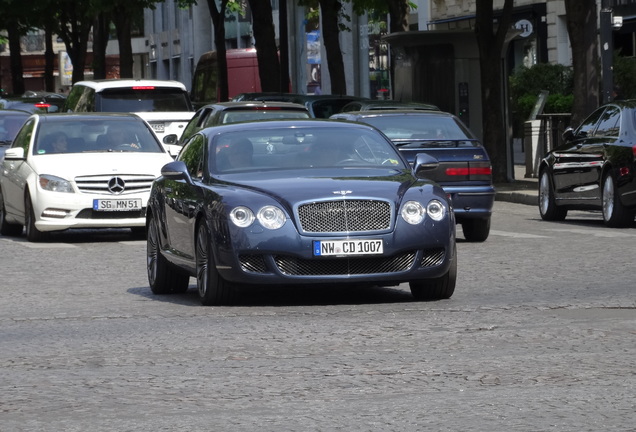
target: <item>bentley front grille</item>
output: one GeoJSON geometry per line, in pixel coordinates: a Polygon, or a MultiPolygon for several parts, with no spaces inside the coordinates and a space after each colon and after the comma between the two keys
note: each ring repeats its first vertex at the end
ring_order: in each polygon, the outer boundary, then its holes
{"type": "Polygon", "coordinates": [[[92,176],[75,177],[75,182],[80,192],[88,194],[98,194],[102,195],[106,194],[119,195],[123,195],[133,193],[146,192],[150,191],[153,182],[156,177],[145,175],[98,175],[92,176]]]}
{"type": "Polygon", "coordinates": [[[298,207],[298,216],[303,231],[309,233],[317,233],[326,232],[330,233],[343,232],[378,231],[389,229],[391,222],[391,206],[388,202],[372,200],[336,200],[330,201],[307,203],[298,207]]]}
{"type": "Polygon", "coordinates": [[[348,275],[373,274],[392,273],[406,271],[412,267],[416,255],[415,251],[391,257],[376,257],[372,258],[368,257],[344,258],[314,259],[301,259],[290,256],[275,256],[274,259],[279,270],[284,274],[292,276],[348,275]]]}

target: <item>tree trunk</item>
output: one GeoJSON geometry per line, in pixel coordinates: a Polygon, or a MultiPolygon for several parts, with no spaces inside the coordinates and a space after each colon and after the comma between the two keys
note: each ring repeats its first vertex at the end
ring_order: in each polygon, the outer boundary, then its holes
{"type": "Polygon", "coordinates": [[[9,42],[12,85],[12,95],[21,96],[25,91],[25,85],[23,75],[23,70],[21,54],[20,35],[19,29],[16,22],[7,23],[7,29],[9,42]]]}
{"type": "Polygon", "coordinates": [[[104,13],[100,13],[95,20],[93,35],[93,65],[94,79],[103,79],[107,77],[106,64],[106,52],[109,35],[108,31],[110,20],[104,13]]]}
{"type": "Polygon", "coordinates": [[[480,57],[481,92],[482,100],[482,141],[491,159],[494,182],[507,182],[507,155],[508,147],[507,143],[504,117],[503,82],[503,47],[506,35],[510,26],[513,0],[505,0],[503,12],[499,18],[496,32],[493,26],[493,0],[476,0],[476,18],[475,29],[480,57]]]}
{"type": "Polygon", "coordinates": [[[284,90],[280,88],[280,62],[278,57],[272,13],[272,9],[270,1],[256,0],[249,0],[250,7],[252,12],[253,29],[259,69],[259,75],[262,91],[267,92],[280,92],[284,90]]]}
{"type": "Polygon", "coordinates": [[[44,71],[45,90],[48,92],[56,92],[55,85],[54,73],[55,65],[55,54],[53,48],[53,44],[52,39],[53,33],[50,25],[47,25],[45,29],[45,51],[44,55],[45,59],[45,73],[44,71]]]}
{"type": "Polygon", "coordinates": [[[409,9],[408,0],[388,0],[388,4],[390,19],[390,33],[395,33],[399,32],[408,31],[408,15],[409,9]]]}
{"type": "Polygon", "coordinates": [[[120,69],[119,73],[121,78],[133,78],[133,60],[131,28],[132,22],[132,11],[125,6],[115,7],[113,14],[113,20],[115,27],[118,41],[119,51],[120,69]]]}
{"type": "Polygon", "coordinates": [[[89,15],[89,9],[80,10],[77,6],[79,5],[71,3],[60,9],[59,13],[60,29],[60,37],[63,41],[65,45],[73,66],[72,82],[75,83],[84,79],[85,65],[88,39],[92,26],[94,20],[94,16],[89,15]]]}
{"type": "Polygon", "coordinates": [[[338,95],[343,95],[347,94],[346,83],[346,79],[341,49],[339,41],[339,14],[342,5],[339,0],[319,0],[322,19],[322,26],[321,37],[324,43],[331,86],[330,93],[338,95]]]}
{"type": "Polygon", "coordinates": [[[214,28],[214,35],[217,59],[218,75],[217,88],[218,86],[217,97],[218,101],[225,101],[229,100],[228,76],[225,42],[225,29],[224,22],[225,12],[228,0],[221,0],[220,5],[220,10],[217,8],[215,0],[207,0],[214,28]]]}
{"type": "Polygon", "coordinates": [[[600,93],[599,89],[600,81],[597,30],[597,9],[595,0],[565,0],[565,6],[568,32],[572,51],[573,73],[573,97],[572,124],[578,124],[599,105],[600,93]]]}
{"type": "Polygon", "coordinates": [[[289,53],[287,15],[287,0],[281,0],[279,3],[279,48],[280,56],[279,54],[280,62],[280,86],[281,92],[288,92],[290,87],[289,68],[289,53]]]}

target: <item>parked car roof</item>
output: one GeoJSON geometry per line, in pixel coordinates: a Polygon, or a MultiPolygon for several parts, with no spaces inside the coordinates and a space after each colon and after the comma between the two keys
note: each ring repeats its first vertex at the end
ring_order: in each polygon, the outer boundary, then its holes
{"type": "Polygon", "coordinates": [[[273,101],[284,101],[302,104],[306,106],[311,116],[315,118],[327,118],[333,114],[340,112],[343,106],[353,101],[365,101],[369,99],[357,96],[328,94],[312,95],[293,93],[256,92],[254,93],[243,93],[236,96],[231,100],[236,101],[246,101],[250,100],[273,101]]]}
{"type": "Polygon", "coordinates": [[[341,112],[356,111],[380,110],[397,109],[426,110],[440,110],[436,105],[419,102],[405,102],[393,100],[364,100],[362,101],[353,101],[343,107],[341,112]]]}
{"type": "Polygon", "coordinates": [[[170,80],[137,79],[104,79],[102,80],[90,80],[78,81],[73,85],[81,85],[93,88],[97,91],[105,89],[131,87],[163,87],[178,88],[183,90],[187,90],[184,84],[178,81],[170,80]]]}

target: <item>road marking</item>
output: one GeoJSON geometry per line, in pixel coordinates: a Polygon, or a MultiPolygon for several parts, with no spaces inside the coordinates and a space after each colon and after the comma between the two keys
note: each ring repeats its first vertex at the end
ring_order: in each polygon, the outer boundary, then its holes
{"type": "Polygon", "coordinates": [[[529,234],[525,233],[513,232],[500,231],[496,230],[491,230],[490,233],[492,235],[496,235],[505,237],[522,238],[549,238],[548,236],[529,234]]]}
{"type": "Polygon", "coordinates": [[[20,243],[22,246],[33,249],[54,249],[73,248],[77,248],[78,246],[66,243],[35,243],[24,241],[26,242],[14,242],[16,243],[20,243]]]}
{"type": "Polygon", "coordinates": [[[579,234],[604,238],[613,238],[636,237],[636,233],[632,234],[623,230],[610,228],[604,229],[592,229],[570,228],[563,228],[559,229],[547,229],[546,231],[560,232],[576,234],[579,234]]]}

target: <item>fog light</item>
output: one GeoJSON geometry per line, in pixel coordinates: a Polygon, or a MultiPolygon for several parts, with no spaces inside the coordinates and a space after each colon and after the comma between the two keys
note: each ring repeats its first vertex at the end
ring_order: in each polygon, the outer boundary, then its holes
{"type": "Polygon", "coordinates": [[[58,218],[59,219],[65,218],[69,213],[69,211],[60,209],[45,209],[42,213],[42,217],[58,218]]]}

